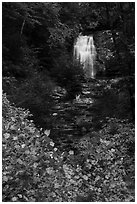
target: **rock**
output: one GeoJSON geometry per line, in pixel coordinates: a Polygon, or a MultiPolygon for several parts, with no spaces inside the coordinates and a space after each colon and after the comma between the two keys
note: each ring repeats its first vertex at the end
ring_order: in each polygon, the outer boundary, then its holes
{"type": "Polygon", "coordinates": [[[51,114],[54,116],[59,115],[56,113],[51,114]]]}

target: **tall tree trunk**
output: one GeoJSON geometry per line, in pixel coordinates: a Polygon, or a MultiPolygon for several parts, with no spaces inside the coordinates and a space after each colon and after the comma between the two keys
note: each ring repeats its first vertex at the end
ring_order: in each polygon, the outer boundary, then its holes
{"type": "Polygon", "coordinates": [[[24,19],[21,27],[20,36],[22,36],[23,31],[26,19],[24,19]]]}

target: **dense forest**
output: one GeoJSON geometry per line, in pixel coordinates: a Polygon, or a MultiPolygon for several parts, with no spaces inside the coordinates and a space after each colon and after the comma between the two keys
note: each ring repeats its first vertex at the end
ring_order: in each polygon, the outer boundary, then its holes
{"type": "Polygon", "coordinates": [[[135,188],[134,179],[134,165],[135,141],[134,137],[135,103],[135,2],[34,2],[2,2],[2,81],[3,97],[2,101],[3,133],[3,202],[11,202],[76,202],[111,202],[134,201],[134,192],[135,188]],[[88,36],[93,35],[96,52],[96,58],[94,66],[97,77],[88,79],[85,75],[82,64],[74,62],[74,45],[79,35],[88,36]]]}

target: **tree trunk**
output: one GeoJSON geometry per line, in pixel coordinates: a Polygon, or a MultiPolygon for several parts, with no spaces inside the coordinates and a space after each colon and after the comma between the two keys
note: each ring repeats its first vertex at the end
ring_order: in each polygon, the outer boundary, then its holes
{"type": "Polygon", "coordinates": [[[23,31],[26,19],[24,19],[22,25],[20,33],[20,36],[22,36],[23,31]]]}

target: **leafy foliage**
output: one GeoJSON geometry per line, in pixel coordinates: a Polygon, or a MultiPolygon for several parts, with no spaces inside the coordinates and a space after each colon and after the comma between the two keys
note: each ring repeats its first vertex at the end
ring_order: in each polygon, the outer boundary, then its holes
{"type": "MultiPolygon", "coordinates": [[[[10,106],[9,102],[6,98],[5,93],[3,96],[3,201],[61,201],[64,195],[64,200],[68,200],[68,192],[64,193],[67,189],[67,185],[69,182],[67,176],[69,177],[67,173],[71,166],[63,164],[63,154],[60,153],[57,148],[54,148],[54,144],[51,140],[46,134],[46,131],[44,135],[40,135],[40,133],[35,127],[32,121],[28,121],[29,112],[19,108],[18,109],[13,106],[10,106]],[[60,192],[60,186],[62,190],[60,192]]],[[[71,169],[69,174],[74,173],[71,169]]]]}
{"type": "Polygon", "coordinates": [[[38,126],[43,127],[46,125],[48,128],[49,124],[49,120],[48,122],[49,114],[49,109],[54,103],[52,100],[52,93],[55,87],[55,85],[46,74],[41,74],[37,72],[36,72],[31,76],[32,77],[25,80],[22,80],[22,82],[20,82],[14,78],[8,77],[4,77],[3,80],[3,90],[7,92],[8,98],[11,102],[16,104],[17,107],[22,107],[27,109],[28,108],[34,116],[28,117],[35,120],[35,124],[38,126]]]}
{"type": "MultiPolygon", "coordinates": [[[[92,133],[88,134],[88,137],[84,136],[78,144],[78,148],[80,149],[80,153],[81,163],[83,166],[84,174],[89,175],[87,178],[88,182],[87,186],[87,190],[90,189],[89,194],[86,199],[91,199],[89,195],[92,194],[96,197],[96,201],[114,202],[116,201],[134,201],[134,186],[133,182],[134,178],[134,129],[133,124],[128,123],[126,120],[119,120],[115,118],[108,118],[107,124],[97,133],[92,133]],[[84,160],[84,165],[82,163],[84,160]],[[88,174],[89,170],[91,172],[88,174]]],[[[95,201],[93,200],[87,200],[90,201],[95,201]]]]}
{"type": "Polygon", "coordinates": [[[76,155],[74,151],[64,152],[61,153],[55,146],[54,142],[48,137],[50,131],[45,131],[45,133],[41,135],[38,129],[34,126],[33,121],[28,121],[29,112],[19,108],[18,109],[10,105],[4,93],[3,98],[3,201],[23,201],[32,202],[43,201],[47,202],[54,201],[116,201],[133,201],[134,199],[133,185],[134,175],[134,129],[133,125],[125,121],[121,121],[114,118],[108,119],[108,123],[99,133],[91,133],[90,136],[80,140],[81,141],[75,146],[80,150],[80,154],[76,155]]]}
{"type": "MultiPolygon", "coordinates": [[[[130,90],[128,89],[132,89],[133,94],[134,92],[134,88],[133,84],[134,78],[124,77],[123,78],[119,77],[119,78],[108,80],[100,80],[100,83],[98,83],[98,86],[96,90],[98,97],[101,96],[100,100],[98,101],[97,108],[98,114],[100,113],[105,117],[109,116],[113,117],[122,118],[128,118],[132,120],[132,117],[134,121],[134,113],[133,115],[135,109],[134,108],[134,102],[132,105],[130,96],[130,90]],[[129,82],[132,80],[133,80],[131,83],[129,82]]],[[[133,102],[134,100],[134,95],[133,97],[133,102]]]]}

